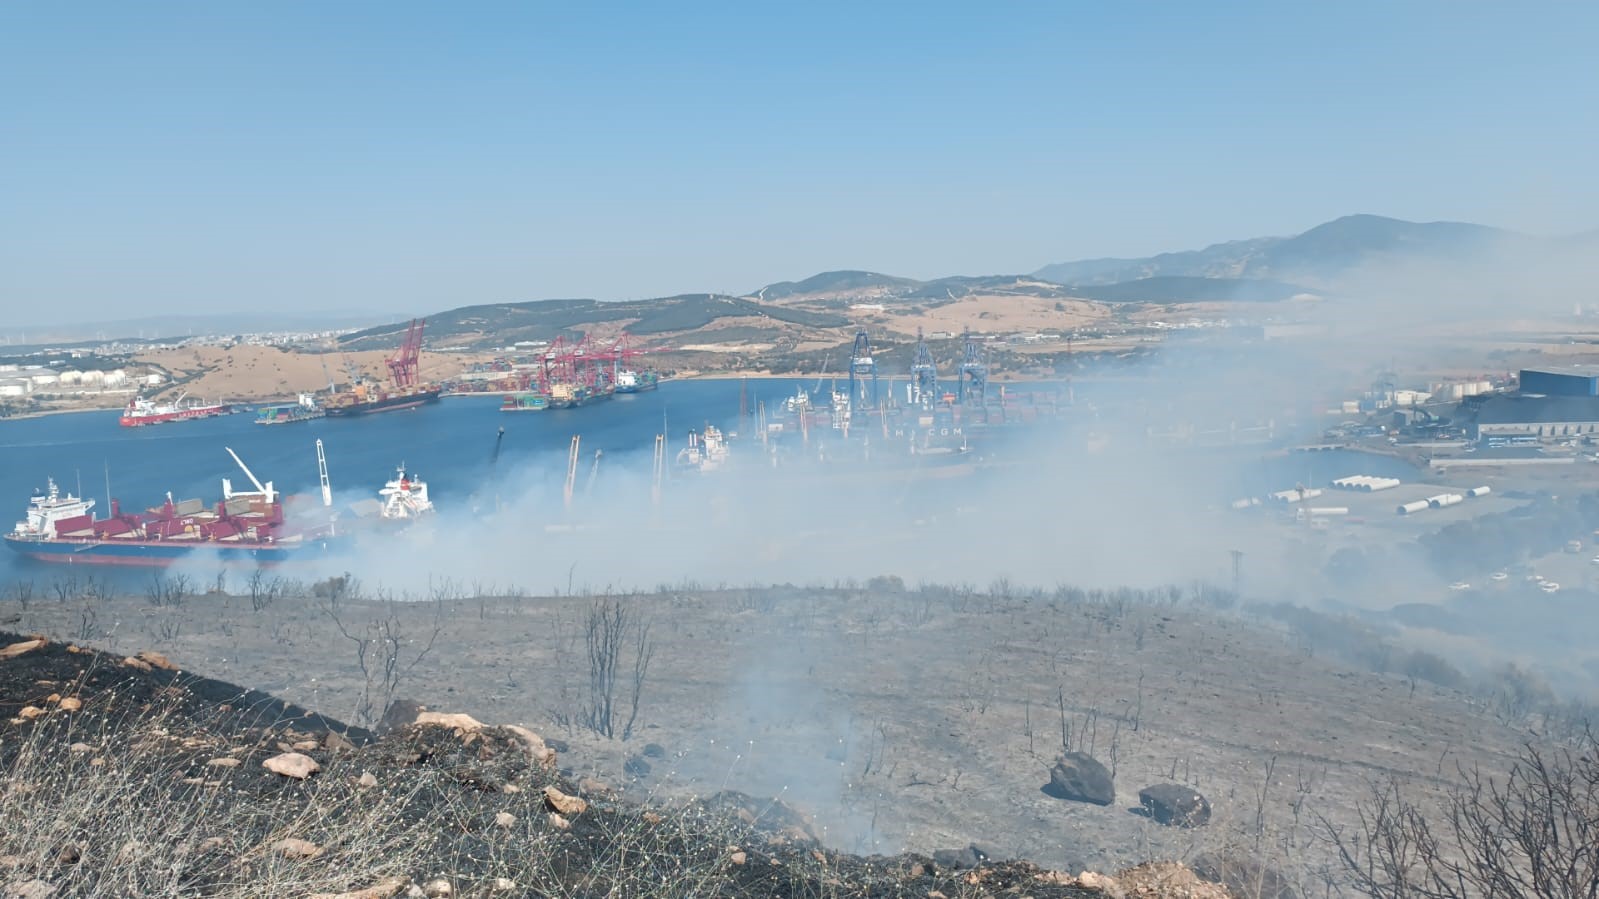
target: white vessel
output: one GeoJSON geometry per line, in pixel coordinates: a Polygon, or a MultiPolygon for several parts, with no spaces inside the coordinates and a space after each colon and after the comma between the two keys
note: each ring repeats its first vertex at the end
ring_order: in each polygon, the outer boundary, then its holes
{"type": "Polygon", "coordinates": [[[12,533],[13,537],[20,539],[54,539],[57,535],[56,523],[87,516],[95,504],[95,500],[76,497],[69,493],[63,497],[52,477],[45,492],[36,491],[30,502],[26,520],[17,523],[12,533]]]}
{"type": "Polygon", "coordinates": [[[429,498],[426,482],[412,475],[407,474],[402,464],[397,470],[396,478],[387,482],[379,492],[382,502],[380,514],[384,520],[410,521],[429,515],[435,510],[429,498]]]}
{"type": "Polygon", "coordinates": [[[707,425],[702,432],[690,431],[687,446],[680,450],[676,458],[678,468],[704,472],[719,469],[728,459],[728,449],[724,436],[716,426],[707,425]]]}

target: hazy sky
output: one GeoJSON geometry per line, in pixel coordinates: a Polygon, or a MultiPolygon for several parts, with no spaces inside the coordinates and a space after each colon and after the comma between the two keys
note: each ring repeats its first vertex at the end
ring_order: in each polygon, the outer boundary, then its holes
{"type": "Polygon", "coordinates": [[[1369,212],[1421,220],[1460,219],[1549,233],[1599,226],[1599,3],[818,4],[362,3],[331,3],[0,3],[0,308],[8,325],[234,307],[419,313],[469,303],[571,296],[622,298],[708,290],[738,292],[827,269],[864,268],[918,277],[1027,271],[1065,259],[1192,248],[1220,240],[1299,231],[1341,214],[1369,212]]]}

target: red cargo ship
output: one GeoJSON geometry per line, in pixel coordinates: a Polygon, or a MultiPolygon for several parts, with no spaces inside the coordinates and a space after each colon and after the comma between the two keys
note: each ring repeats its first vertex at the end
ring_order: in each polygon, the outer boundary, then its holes
{"type": "Polygon", "coordinates": [[[213,417],[232,413],[232,408],[227,404],[219,403],[201,404],[184,402],[186,392],[170,403],[157,403],[141,396],[135,396],[129,403],[119,420],[120,426],[131,427],[213,417]]]}

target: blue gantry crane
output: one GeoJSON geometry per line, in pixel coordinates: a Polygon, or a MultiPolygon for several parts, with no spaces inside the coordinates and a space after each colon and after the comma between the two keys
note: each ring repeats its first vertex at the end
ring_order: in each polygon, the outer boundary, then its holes
{"type": "Polygon", "coordinates": [[[938,400],[937,369],[930,350],[926,343],[921,328],[918,328],[918,338],[911,370],[912,384],[911,403],[926,408],[931,408],[938,400]]]}
{"type": "Polygon", "coordinates": [[[876,409],[879,400],[877,367],[873,357],[872,346],[867,332],[863,329],[856,333],[849,368],[849,394],[851,403],[858,409],[876,409]]]}
{"type": "Polygon", "coordinates": [[[963,355],[960,371],[961,381],[960,400],[962,404],[973,403],[981,406],[985,401],[988,370],[986,359],[986,347],[973,337],[968,327],[963,334],[963,355]]]}

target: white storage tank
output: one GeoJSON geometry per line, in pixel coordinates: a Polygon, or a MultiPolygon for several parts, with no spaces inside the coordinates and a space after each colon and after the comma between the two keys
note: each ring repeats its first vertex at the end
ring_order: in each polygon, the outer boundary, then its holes
{"type": "Polygon", "coordinates": [[[1461,494],[1442,494],[1428,498],[1428,504],[1436,508],[1439,508],[1456,504],[1462,502],[1464,498],[1461,494]]]}
{"type": "Polygon", "coordinates": [[[1484,485],[1472,488],[1465,493],[1469,497],[1474,498],[1488,495],[1492,491],[1489,486],[1484,485]]]}
{"type": "Polygon", "coordinates": [[[1398,514],[1403,515],[1414,514],[1426,510],[1430,507],[1430,503],[1426,500],[1418,500],[1403,504],[1397,507],[1398,514]]]}

